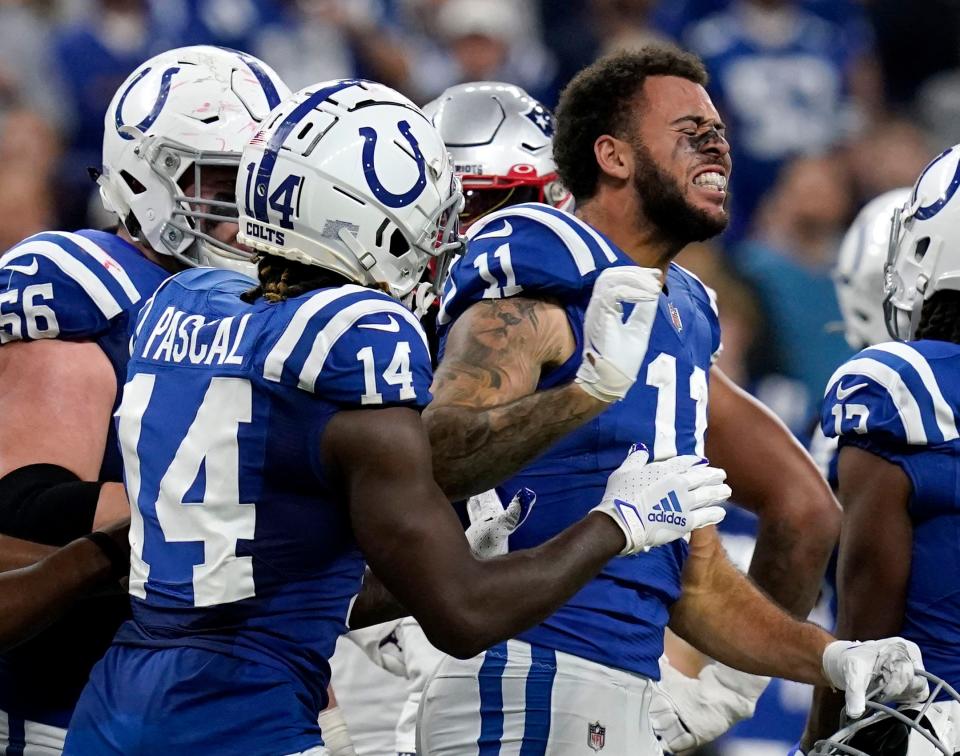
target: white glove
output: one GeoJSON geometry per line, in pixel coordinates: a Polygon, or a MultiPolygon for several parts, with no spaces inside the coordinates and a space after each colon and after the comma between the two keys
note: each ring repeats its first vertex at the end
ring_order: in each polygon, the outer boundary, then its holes
{"type": "Polygon", "coordinates": [[[467,512],[471,523],[465,533],[474,555],[483,560],[508,553],[508,537],[521,525],[532,510],[536,499],[535,493],[528,488],[519,490],[505,509],[496,491],[492,489],[470,498],[467,503],[467,512]]]}
{"type": "Polygon", "coordinates": [[[339,707],[335,706],[320,712],[318,719],[326,752],[331,756],[356,756],[355,750],[344,719],[339,707]]]}
{"type": "Polygon", "coordinates": [[[661,680],[656,685],[649,712],[650,721],[656,735],[666,749],[674,753],[710,743],[736,723],[753,715],[757,701],[771,679],[745,673],[716,662],[705,665],[697,678],[690,678],[669,665],[669,660],[665,655],[660,657],[661,680]]]}
{"type": "Polygon", "coordinates": [[[731,496],[731,489],[723,483],[727,474],[721,469],[709,467],[700,456],[686,455],[648,464],[649,453],[642,446],[632,449],[626,459],[609,477],[603,499],[594,509],[611,517],[620,527],[626,537],[626,544],[620,555],[629,555],[671,542],[699,528],[719,523],[726,514],[719,504],[731,496]]]}
{"type": "Polygon", "coordinates": [[[604,402],[613,402],[623,398],[635,382],[646,353],[657,310],[661,286],[661,272],[656,269],[625,266],[604,269],[597,277],[585,316],[583,358],[576,376],[576,383],[590,395],[604,402]]]}
{"type": "Polygon", "coordinates": [[[826,677],[834,688],[845,691],[845,706],[847,715],[855,720],[864,714],[866,696],[877,692],[882,699],[916,704],[929,696],[927,680],[914,672],[923,669],[921,654],[916,644],[903,638],[895,637],[875,641],[858,642],[854,641],[834,641],[827,646],[823,655],[822,667],[826,677]]]}

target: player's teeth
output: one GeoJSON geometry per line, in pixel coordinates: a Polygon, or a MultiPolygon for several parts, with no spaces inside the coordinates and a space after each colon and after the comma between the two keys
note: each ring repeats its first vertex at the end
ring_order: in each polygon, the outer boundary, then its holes
{"type": "Polygon", "coordinates": [[[724,175],[717,172],[707,172],[697,176],[694,180],[695,184],[700,186],[707,185],[713,186],[722,190],[726,188],[727,180],[724,175]]]}

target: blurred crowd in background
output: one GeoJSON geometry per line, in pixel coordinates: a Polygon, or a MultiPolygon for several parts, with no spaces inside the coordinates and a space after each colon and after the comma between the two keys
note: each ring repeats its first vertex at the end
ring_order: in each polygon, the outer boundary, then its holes
{"type": "Polygon", "coordinates": [[[724,369],[775,409],[802,438],[810,429],[821,389],[833,368],[847,355],[829,275],[841,235],[860,206],[881,191],[911,183],[930,156],[960,140],[960,0],[332,0],[0,0],[0,158],[4,179],[0,191],[0,249],[40,229],[105,225],[87,168],[99,166],[104,111],[114,90],[138,63],[166,48],[206,42],[249,51],[270,63],[294,90],[322,79],[356,76],[380,80],[424,104],[452,83],[488,79],[517,83],[552,108],[562,87],[578,69],[608,50],[670,40],[702,55],[712,75],[711,94],[727,122],[734,153],[732,186],[733,224],[718,243],[685,252],[683,262],[701,272],[719,290],[725,329],[724,369]]]}
{"type": "Polygon", "coordinates": [[[723,370],[773,408],[803,440],[809,435],[827,377],[850,353],[842,334],[830,274],[843,233],[861,205],[882,191],[911,184],[929,158],[960,140],[960,0],[0,0],[0,250],[41,229],[107,226],[87,170],[99,166],[104,112],[115,89],[138,63],[163,50],[187,44],[216,44],[249,51],[272,65],[294,90],[319,80],[355,76],[380,80],[424,104],[452,84],[477,79],[518,83],[551,108],[573,73],[606,51],[671,40],[701,55],[711,73],[710,93],[726,121],[734,158],[731,228],[716,242],[686,250],[679,259],[717,289],[724,332],[723,370]]]}

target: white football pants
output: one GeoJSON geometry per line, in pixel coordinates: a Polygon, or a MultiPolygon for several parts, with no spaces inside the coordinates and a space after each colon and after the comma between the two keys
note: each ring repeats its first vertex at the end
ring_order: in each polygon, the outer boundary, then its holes
{"type": "Polygon", "coordinates": [[[650,679],[524,642],[511,639],[470,660],[458,660],[448,656],[441,662],[422,697],[418,727],[418,756],[591,756],[602,751],[603,756],[661,756],[661,750],[649,724],[648,711],[653,691],[650,679]]]}
{"type": "Polygon", "coordinates": [[[16,753],[25,756],[59,756],[62,752],[67,729],[16,718],[10,718],[5,711],[0,711],[0,754],[8,753],[16,753]]]}

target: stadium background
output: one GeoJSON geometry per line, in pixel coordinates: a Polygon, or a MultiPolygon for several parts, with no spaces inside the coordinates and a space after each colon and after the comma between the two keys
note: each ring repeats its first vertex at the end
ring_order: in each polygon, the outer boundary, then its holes
{"type": "MultiPolygon", "coordinates": [[[[803,441],[808,437],[825,381],[850,352],[842,336],[830,273],[844,231],[861,205],[881,192],[911,183],[931,156],[960,140],[960,0],[490,0],[0,0],[0,250],[42,229],[108,226],[86,168],[99,165],[104,111],[116,87],[137,64],[160,51],[187,44],[217,44],[250,51],[272,65],[294,90],[319,80],[355,75],[380,80],[423,104],[457,81],[489,79],[517,83],[552,108],[565,82],[584,65],[608,50],[670,40],[702,55],[712,76],[710,92],[726,121],[734,158],[732,185],[734,221],[719,241],[685,250],[679,259],[717,289],[724,334],[721,368],[773,408],[803,441]]],[[[762,699],[757,717],[717,750],[729,756],[783,753],[782,743],[795,741],[808,697],[802,686],[776,685],[762,699]]],[[[748,559],[750,522],[730,524],[733,556],[748,559]]]]}

